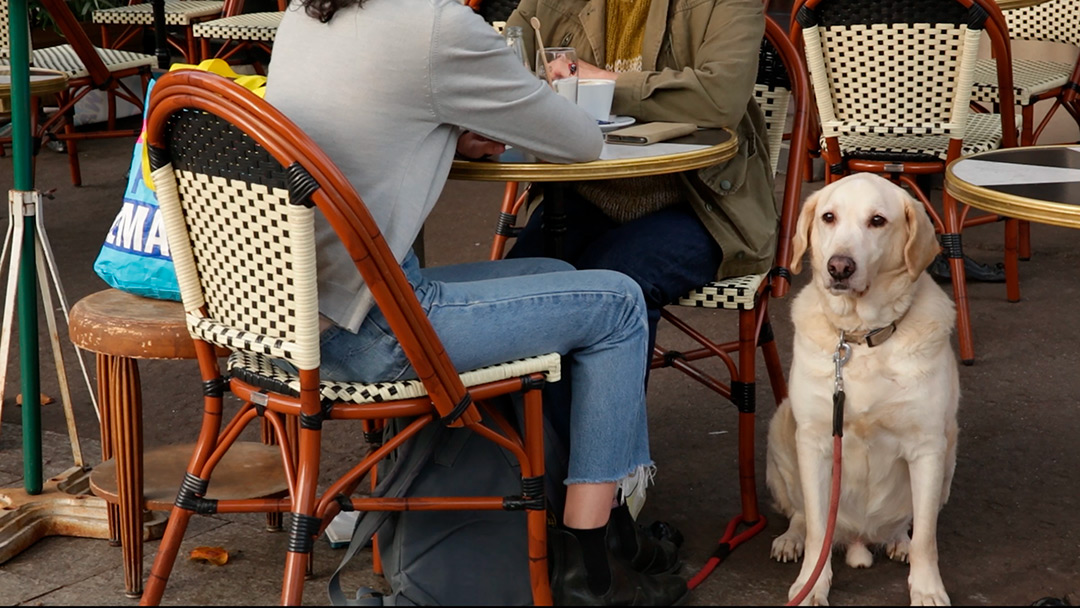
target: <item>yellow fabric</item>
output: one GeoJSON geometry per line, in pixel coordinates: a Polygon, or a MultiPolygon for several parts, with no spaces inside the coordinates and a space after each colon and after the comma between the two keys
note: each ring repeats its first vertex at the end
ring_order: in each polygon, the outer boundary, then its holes
{"type": "Polygon", "coordinates": [[[642,71],[642,50],[645,26],[651,0],[607,0],[606,5],[605,66],[607,70],[620,73],[625,72],[642,71]]]}
{"type": "MultiPolygon", "coordinates": [[[[236,73],[227,62],[221,59],[209,59],[201,62],[197,65],[177,63],[171,65],[170,72],[186,69],[192,69],[211,72],[233,80],[251,91],[259,97],[264,97],[267,77],[260,75],[244,75],[236,73]]],[[[143,145],[142,167],[144,182],[151,191],[155,190],[151,174],[148,146],[143,145]]],[[[138,141],[145,142],[146,132],[145,118],[143,128],[138,141]]]]}

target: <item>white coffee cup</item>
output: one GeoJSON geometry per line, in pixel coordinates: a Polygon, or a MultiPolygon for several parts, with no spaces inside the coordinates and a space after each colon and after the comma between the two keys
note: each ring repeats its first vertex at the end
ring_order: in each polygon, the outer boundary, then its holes
{"type": "Polygon", "coordinates": [[[580,79],[577,88],[577,104],[598,121],[605,121],[609,120],[615,85],[615,81],[607,79],[580,79]]]}

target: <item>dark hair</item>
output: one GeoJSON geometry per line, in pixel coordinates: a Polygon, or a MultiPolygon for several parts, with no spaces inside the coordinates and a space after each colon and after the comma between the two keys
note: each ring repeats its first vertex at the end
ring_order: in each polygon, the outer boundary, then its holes
{"type": "Polygon", "coordinates": [[[359,8],[366,0],[302,0],[301,3],[304,8],[307,15],[318,20],[323,23],[329,22],[337,11],[355,5],[359,8]]]}

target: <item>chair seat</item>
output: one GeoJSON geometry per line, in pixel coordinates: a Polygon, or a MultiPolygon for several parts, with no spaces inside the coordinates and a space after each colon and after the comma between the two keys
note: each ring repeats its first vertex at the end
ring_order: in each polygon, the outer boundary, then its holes
{"type": "MultiPolygon", "coordinates": [[[[948,157],[949,135],[842,135],[838,137],[841,155],[846,158],[903,162],[931,162],[937,160],[945,161],[948,157]]],[[[974,112],[969,115],[967,131],[963,144],[961,154],[966,155],[996,149],[1000,146],[1002,136],[1000,115],[974,112]]],[[[1018,128],[1022,117],[1017,116],[1018,128]]],[[[821,145],[826,145],[823,137],[821,145]]]]}
{"type": "MultiPolygon", "coordinates": [[[[34,67],[48,69],[66,73],[69,79],[85,77],[90,75],[85,66],[73,48],[69,45],[60,45],[32,51],[32,62],[34,67]]],[[[111,72],[146,66],[156,66],[156,60],[153,56],[139,53],[113,49],[103,49],[95,47],[96,52],[111,72]]],[[[9,65],[9,58],[0,58],[0,65],[9,65]]]]}
{"type": "MultiPolygon", "coordinates": [[[[221,14],[224,5],[224,1],[210,0],[165,0],[165,21],[167,25],[187,26],[197,19],[221,14]]],[[[154,25],[152,3],[147,2],[139,4],[96,10],[92,14],[92,22],[103,24],[123,24],[154,25]]]]}
{"type": "Polygon", "coordinates": [[[273,42],[275,38],[277,29],[284,14],[283,12],[265,12],[238,15],[195,24],[193,28],[193,35],[198,38],[227,39],[236,39],[273,42]]]}
{"type": "Polygon", "coordinates": [[[709,283],[692,291],[679,299],[678,305],[706,308],[746,310],[754,308],[757,290],[768,274],[757,274],[725,279],[709,283]]]}
{"type": "MultiPolygon", "coordinates": [[[[325,380],[321,382],[320,391],[322,399],[329,402],[374,403],[427,396],[427,391],[422,382],[414,379],[395,382],[363,383],[343,382],[325,380]]],[[[227,366],[231,375],[260,388],[298,396],[300,384],[299,377],[284,370],[273,364],[271,358],[257,353],[238,351],[229,356],[227,366]]],[[[561,378],[559,353],[549,353],[485,367],[465,372],[460,375],[463,385],[470,387],[538,372],[545,373],[549,382],[555,382],[561,378]]]]}
{"type": "MultiPolygon", "coordinates": [[[[1013,73],[1015,102],[1022,107],[1034,103],[1034,97],[1061,87],[1066,84],[1073,70],[1073,64],[1055,62],[1019,59],[1013,59],[1013,73]]],[[[998,101],[996,68],[994,60],[978,60],[975,69],[971,100],[980,103],[994,103],[998,101]]]]}

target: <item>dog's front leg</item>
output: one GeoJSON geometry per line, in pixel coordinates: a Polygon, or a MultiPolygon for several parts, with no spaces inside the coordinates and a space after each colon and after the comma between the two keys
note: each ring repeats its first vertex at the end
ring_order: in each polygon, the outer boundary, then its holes
{"type": "MultiPolygon", "coordinates": [[[[799,576],[789,591],[789,600],[795,598],[809,580],[821,553],[826,529],[831,471],[829,466],[831,459],[831,428],[808,429],[800,427],[796,432],[796,445],[804,505],[806,532],[804,558],[799,576]]],[[[803,601],[802,605],[828,606],[828,594],[831,584],[831,550],[825,556],[825,564],[815,585],[803,601]]]]}
{"type": "Polygon", "coordinates": [[[946,446],[943,438],[940,446],[933,446],[908,460],[912,488],[913,512],[913,523],[909,557],[910,564],[909,583],[911,605],[950,605],[950,601],[941,578],[938,563],[938,551],[936,541],[936,532],[938,515],[941,505],[941,496],[945,471],[943,460],[946,446]]]}

